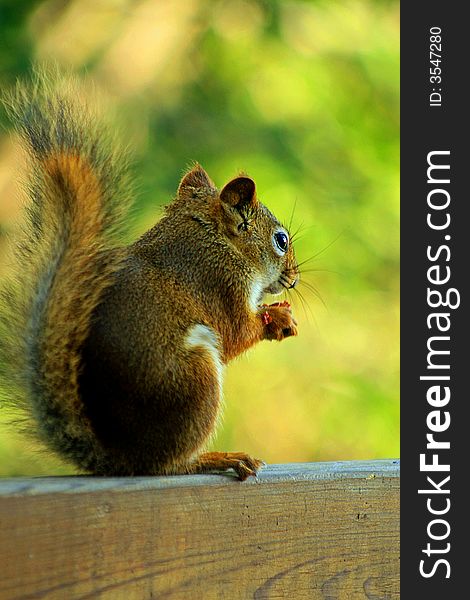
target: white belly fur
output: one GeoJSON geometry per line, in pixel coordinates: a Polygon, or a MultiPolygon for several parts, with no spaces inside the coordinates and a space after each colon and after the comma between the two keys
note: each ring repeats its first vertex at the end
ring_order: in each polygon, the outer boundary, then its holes
{"type": "Polygon", "coordinates": [[[220,357],[220,346],[218,337],[214,330],[207,326],[200,324],[196,324],[189,329],[185,340],[187,348],[199,348],[208,355],[210,356],[216,371],[219,387],[219,394],[221,400],[222,398],[222,392],[223,374],[224,366],[220,357]]]}

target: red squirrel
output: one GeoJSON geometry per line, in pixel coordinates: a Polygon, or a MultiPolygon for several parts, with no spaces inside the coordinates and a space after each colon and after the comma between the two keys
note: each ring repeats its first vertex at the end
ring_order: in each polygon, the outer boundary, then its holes
{"type": "Polygon", "coordinates": [[[233,469],[241,480],[256,474],[263,462],[242,452],[202,452],[217,425],[221,401],[223,370],[229,361],[261,340],[280,340],[298,333],[289,303],[261,304],[264,293],[278,294],[297,285],[299,273],[289,232],[258,199],[254,181],[244,173],[231,180],[219,191],[200,164],[195,164],[182,178],[173,201],[166,206],[163,217],[137,241],[127,246],[119,245],[119,230],[128,209],[130,195],[126,157],[105,125],[81,98],[73,83],[61,84],[39,74],[34,85],[18,85],[6,105],[29,156],[31,169],[26,223],[17,242],[17,269],[4,297],[4,334],[0,343],[11,403],[24,409],[33,425],[36,436],[47,446],[88,474],[115,476],[197,473],[233,469]]]}

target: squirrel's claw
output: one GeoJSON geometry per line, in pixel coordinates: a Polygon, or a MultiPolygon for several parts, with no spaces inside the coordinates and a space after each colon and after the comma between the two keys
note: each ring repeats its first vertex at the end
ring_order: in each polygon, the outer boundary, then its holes
{"type": "Polygon", "coordinates": [[[238,460],[232,467],[235,471],[239,477],[240,481],[245,481],[248,477],[252,476],[256,477],[258,472],[260,468],[265,465],[264,461],[245,455],[245,458],[238,460]]]}

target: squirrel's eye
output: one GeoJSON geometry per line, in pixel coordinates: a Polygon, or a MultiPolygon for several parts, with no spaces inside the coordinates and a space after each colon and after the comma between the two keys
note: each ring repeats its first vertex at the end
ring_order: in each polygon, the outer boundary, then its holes
{"type": "Polygon", "coordinates": [[[286,233],[282,231],[279,231],[274,234],[274,239],[276,247],[283,253],[286,253],[288,249],[289,241],[288,237],[286,233]]]}
{"type": "Polygon", "coordinates": [[[247,231],[248,227],[248,225],[247,221],[242,221],[238,226],[238,232],[247,231]]]}

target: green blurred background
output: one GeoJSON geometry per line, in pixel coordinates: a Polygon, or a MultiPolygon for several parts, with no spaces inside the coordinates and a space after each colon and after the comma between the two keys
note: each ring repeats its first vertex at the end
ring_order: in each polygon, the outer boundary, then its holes
{"type": "MultiPolygon", "coordinates": [[[[244,450],[269,462],[332,460],[395,457],[399,452],[399,3],[394,1],[164,0],[50,0],[44,1],[0,0],[0,85],[3,90],[28,73],[33,61],[55,61],[78,74],[86,73],[115,105],[126,134],[125,142],[134,149],[138,186],[133,237],[147,229],[160,213],[160,206],[173,196],[183,169],[192,160],[200,161],[219,187],[243,169],[256,180],[260,197],[280,219],[300,229],[296,250],[299,262],[314,257],[304,265],[302,299],[293,293],[292,300],[299,325],[299,337],[280,343],[263,343],[227,367],[225,386],[225,418],[212,447],[222,450],[244,450]]],[[[19,218],[18,155],[4,112],[0,113],[0,277],[5,276],[5,235],[19,218]]],[[[74,469],[43,453],[6,426],[7,416],[0,413],[0,475],[71,473],[74,469]]]]}

